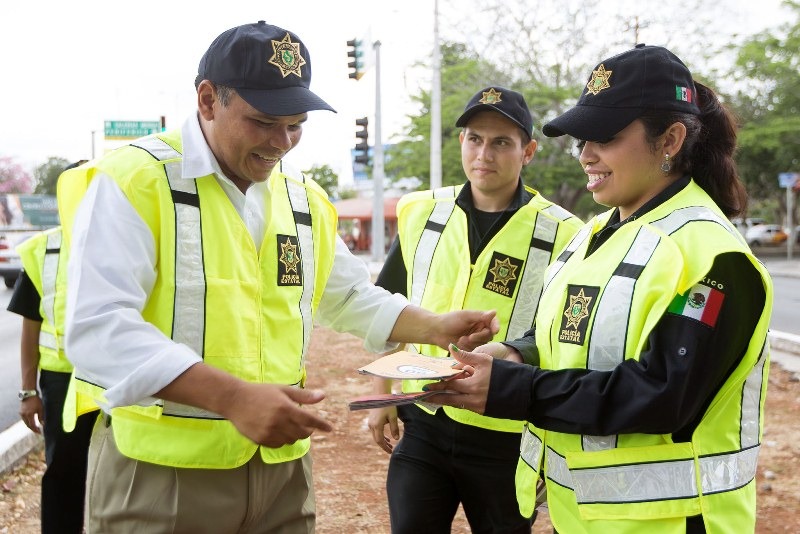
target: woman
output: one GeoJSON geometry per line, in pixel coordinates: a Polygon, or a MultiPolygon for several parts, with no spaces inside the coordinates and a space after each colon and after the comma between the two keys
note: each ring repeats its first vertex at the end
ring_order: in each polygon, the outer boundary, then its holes
{"type": "Polygon", "coordinates": [[[580,141],[580,162],[595,200],[611,209],[587,223],[548,269],[534,327],[524,338],[506,344],[492,343],[468,353],[450,349],[472,372],[471,377],[428,388],[457,390],[460,394],[436,396],[437,402],[464,407],[495,417],[527,419],[516,478],[518,503],[524,516],[534,512],[536,480],[546,480],[549,512],[557,533],[720,533],[755,531],[756,471],[768,371],[767,332],[772,302],[771,278],[726,218],[743,212],[747,199],[734,164],[735,124],[712,90],[694,81],[687,67],[666,48],[642,45],[604,61],[595,68],[576,106],[543,127],[546,136],[570,135],[580,141]]]}

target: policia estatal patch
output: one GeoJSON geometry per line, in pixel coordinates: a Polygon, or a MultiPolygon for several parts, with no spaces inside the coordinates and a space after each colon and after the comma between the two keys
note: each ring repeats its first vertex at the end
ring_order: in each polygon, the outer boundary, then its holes
{"type": "Polygon", "coordinates": [[[486,289],[507,297],[512,298],[519,278],[522,272],[523,260],[511,257],[495,251],[490,261],[491,266],[487,272],[483,286],[486,289]]]}
{"type": "Polygon", "coordinates": [[[302,285],[302,278],[301,259],[297,237],[293,236],[277,234],[278,258],[278,277],[277,284],[280,286],[298,286],[302,285]]]}
{"type": "Polygon", "coordinates": [[[596,298],[599,292],[599,287],[569,285],[567,297],[562,315],[561,326],[559,334],[559,342],[571,343],[581,345],[585,342],[585,336],[592,310],[596,303],[596,298]]]}

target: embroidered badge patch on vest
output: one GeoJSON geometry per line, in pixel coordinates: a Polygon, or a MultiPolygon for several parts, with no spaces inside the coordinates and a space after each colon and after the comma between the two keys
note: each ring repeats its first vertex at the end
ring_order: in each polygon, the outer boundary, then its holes
{"type": "Polygon", "coordinates": [[[498,252],[494,252],[490,262],[492,266],[487,272],[483,286],[484,288],[509,298],[513,297],[518,278],[521,274],[524,261],[519,259],[502,254],[498,252]]]}
{"type": "Polygon", "coordinates": [[[589,321],[588,320],[596,303],[596,298],[599,292],[599,287],[569,285],[558,340],[562,342],[582,345],[585,341],[585,336],[589,321]]]}
{"type": "Polygon", "coordinates": [[[298,286],[302,285],[302,270],[298,267],[301,262],[301,257],[296,236],[282,235],[277,235],[278,247],[278,277],[277,284],[280,286],[298,286]]]}

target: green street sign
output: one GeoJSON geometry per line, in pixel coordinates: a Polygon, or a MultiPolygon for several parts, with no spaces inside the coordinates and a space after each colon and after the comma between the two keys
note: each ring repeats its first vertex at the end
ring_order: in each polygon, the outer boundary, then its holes
{"type": "Polygon", "coordinates": [[[161,131],[161,125],[160,121],[105,121],[104,130],[105,139],[130,139],[137,138],[161,131]]]}
{"type": "Polygon", "coordinates": [[[57,206],[56,197],[52,195],[16,195],[24,217],[24,224],[28,224],[35,227],[50,227],[59,225],[59,218],[57,206]]]}

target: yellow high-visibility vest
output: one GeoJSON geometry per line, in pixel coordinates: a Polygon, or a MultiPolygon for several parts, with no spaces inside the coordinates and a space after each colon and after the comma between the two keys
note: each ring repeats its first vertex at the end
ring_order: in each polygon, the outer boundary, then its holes
{"type": "MultiPolygon", "coordinates": [[[[500,341],[516,339],[532,327],[541,290],[545,269],[581,226],[582,222],[569,212],[547,200],[534,190],[527,188],[533,196],[527,204],[521,207],[492,239],[472,265],[468,243],[468,223],[466,214],[454,204],[461,187],[450,186],[430,191],[422,191],[405,195],[398,203],[398,231],[407,273],[407,295],[411,303],[438,313],[464,309],[496,310],[501,329],[493,338],[500,341]]],[[[519,421],[489,418],[470,411],[451,407],[443,407],[450,418],[462,423],[498,431],[521,432],[523,423],[519,421]]],[[[424,345],[412,349],[424,354],[443,357],[449,354],[440,347],[424,345]]],[[[404,380],[403,392],[419,391],[428,381],[414,381],[404,380]]]]}
{"type": "MultiPolygon", "coordinates": [[[[202,356],[203,361],[247,381],[302,386],[313,319],[333,265],[337,215],[321,187],[299,175],[291,176],[278,167],[269,178],[271,223],[262,243],[256,244],[213,174],[192,181],[181,178],[181,145],[179,132],[151,135],[78,169],[89,177],[99,172],[113,178],[152,232],[157,251],[159,274],[142,316],[175,341],[186,345],[202,356]]],[[[230,468],[245,464],[259,449],[263,462],[274,463],[298,459],[310,449],[308,438],[279,448],[260,447],[239,433],[232,423],[213,413],[165,400],[149,407],[133,406],[112,409],[113,429],[118,448],[126,456],[153,463],[178,467],[207,468],[230,468]]],[[[78,368],[76,389],[97,397],[103,391],[82,379],[78,368]]],[[[74,177],[69,183],[84,189],[90,178],[74,177]]]]}
{"type": "Polygon", "coordinates": [[[25,272],[41,297],[39,309],[42,319],[39,341],[39,367],[44,370],[69,373],[73,367],[64,354],[64,324],[66,295],[65,291],[66,281],[66,260],[60,253],[62,236],[60,226],[37,234],[16,246],[25,272]]]}
{"type": "Polygon", "coordinates": [[[547,431],[528,424],[523,436],[516,480],[520,512],[530,517],[535,505],[535,486],[543,470],[547,486],[547,501],[551,519],[558,532],[676,534],[685,532],[685,517],[702,514],[708,533],[753,532],[755,523],[755,474],[763,424],[763,411],[769,364],[767,332],[772,304],[771,278],[721,211],[701,188],[692,181],[684,190],[643,216],[624,225],[597,251],[586,257],[590,236],[604,227],[612,212],[607,212],[587,224],[548,270],[536,321],[536,341],[542,369],[582,368],[608,371],[628,359],[639,359],[649,335],[676,296],[684,294],[704,279],[718,255],[729,252],[745,253],[761,275],[766,293],[765,306],[744,357],[716,395],[688,443],[673,443],[671,435],[627,434],[612,436],[590,436],[547,431]]]}

